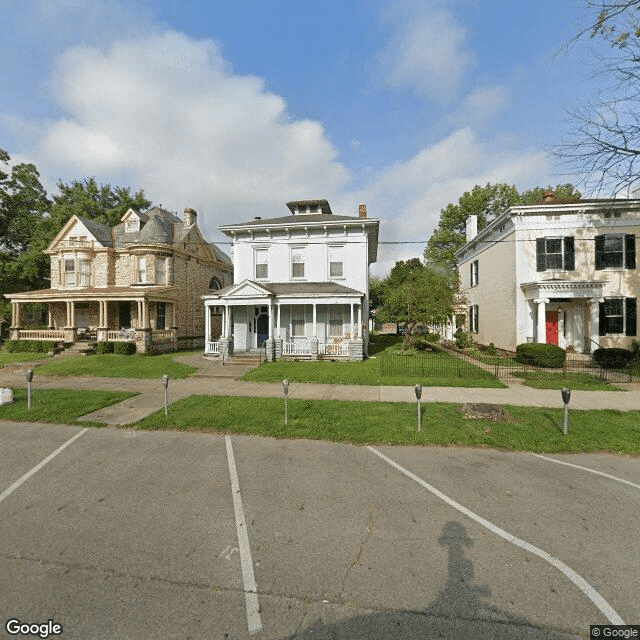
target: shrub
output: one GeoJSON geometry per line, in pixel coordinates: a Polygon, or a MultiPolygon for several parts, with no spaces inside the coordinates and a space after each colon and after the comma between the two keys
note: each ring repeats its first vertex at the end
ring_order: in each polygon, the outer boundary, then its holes
{"type": "Polygon", "coordinates": [[[598,348],[593,353],[593,360],[601,366],[605,368],[623,368],[629,364],[634,358],[634,353],[630,350],[622,348],[598,348]]]}
{"type": "Polygon", "coordinates": [[[458,330],[454,335],[455,342],[457,347],[461,349],[468,348],[474,343],[470,334],[462,330],[458,330]]]}
{"type": "Polygon", "coordinates": [[[412,337],[411,344],[414,347],[419,351],[424,351],[432,348],[433,344],[439,340],[439,334],[430,333],[428,334],[420,335],[412,337]]]}
{"type": "Polygon", "coordinates": [[[114,353],[115,342],[103,341],[102,342],[98,342],[95,348],[95,352],[100,355],[105,354],[110,354],[114,353]]]}
{"type": "Polygon", "coordinates": [[[523,343],[516,346],[516,360],[519,362],[541,367],[558,368],[562,367],[566,358],[566,351],[557,345],[540,343],[523,343]]]}
{"type": "Polygon", "coordinates": [[[17,352],[25,352],[46,353],[55,347],[56,343],[52,341],[28,340],[7,340],[5,344],[7,351],[14,353],[17,352]]]}
{"type": "Polygon", "coordinates": [[[136,346],[135,342],[129,341],[119,342],[114,343],[114,353],[118,355],[133,355],[136,351],[136,346]]]}

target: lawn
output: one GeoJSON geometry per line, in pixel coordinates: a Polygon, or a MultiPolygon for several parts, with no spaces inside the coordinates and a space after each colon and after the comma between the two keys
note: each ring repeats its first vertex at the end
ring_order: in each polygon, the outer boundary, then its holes
{"type": "MultiPolygon", "coordinates": [[[[57,360],[38,366],[37,373],[44,375],[69,376],[118,377],[131,378],[160,378],[165,374],[169,375],[172,379],[185,378],[198,370],[194,367],[172,361],[176,353],[151,356],[141,355],[132,355],[128,356],[110,354],[81,356],[57,360]]],[[[181,352],[180,355],[184,355],[189,352],[181,352]]]]}
{"type": "Polygon", "coordinates": [[[563,409],[504,406],[511,418],[504,422],[465,418],[457,404],[429,403],[422,405],[422,432],[417,432],[416,404],[305,400],[289,399],[289,425],[284,427],[284,399],[266,398],[191,396],[170,406],[168,418],[161,410],[132,426],[141,429],[165,429],[204,432],[230,432],[280,438],[308,438],[360,444],[435,445],[451,445],[552,453],[569,452],[609,451],[640,455],[640,412],[598,411],[569,411],[569,435],[562,435],[563,409]]]}
{"type": "Polygon", "coordinates": [[[10,420],[73,424],[77,424],[80,417],[107,406],[120,402],[138,394],[130,392],[100,391],[86,391],[62,389],[33,389],[32,394],[32,410],[27,409],[27,389],[14,389],[14,403],[0,406],[0,420],[10,420]]]}
{"type": "Polygon", "coordinates": [[[45,359],[50,357],[47,353],[25,352],[17,352],[13,353],[9,352],[3,347],[0,351],[0,368],[4,367],[7,364],[19,362],[33,362],[45,359]]]}
{"type": "Polygon", "coordinates": [[[564,387],[568,387],[572,390],[580,390],[595,391],[599,390],[610,391],[624,391],[626,390],[614,385],[607,381],[586,373],[572,372],[559,373],[529,371],[525,372],[520,371],[513,374],[516,376],[524,379],[524,384],[531,387],[541,389],[555,389],[559,390],[564,387]]]}
{"type": "Polygon", "coordinates": [[[489,373],[444,353],[423,352],[415,356],[394,356],[392,347],[402,341],[402,337],[390,336],[376,336],[370,343],[370,357],[362,362],[316,361],[281,361],[265,363],[247,373],[242,379],[248,381],[280,382],[284,379],[294,382],[309,382],[333,384],[412,386],[418,383],[427,386],[484,387],[502,388],[506,386],[489,373]],[[381,360],[386,357],[392,357],[403,365],[420,365],[420,373],[403,373],[402,369],[392,374],[381,374],[381,360]],[[463,375],[457,375],[462,370],[463,375]]]}

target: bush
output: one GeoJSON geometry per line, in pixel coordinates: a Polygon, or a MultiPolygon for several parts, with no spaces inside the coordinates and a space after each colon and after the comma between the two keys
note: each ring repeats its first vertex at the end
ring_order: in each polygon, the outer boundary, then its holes
{"type": "Polygon", "coordinates": [[[463,349],[469,347],[474,343],[470,334],[466,332],[458,329],[454,335],[456,345],[459,349],[463,349]]]}
{"type": "Polygon", "coordinates": [[[98,342],[95,348],[95,353],[99,355],[106,354],[110,354],[114,353],[114,348],[115,344],[114,342],[102,341],[103,342],[98,342]]]}
{"type": "Polygon", "coordinates": [[[114,353],[118,355],[133,355],[136,351],[136,346],[135,342],[129,341],[124,342],[118,342],[114,343],[114,353]]]}
{"type": "Polygon", "coordinates": [[[53,349],[56,345],[56,343],[52,341],[28,340],[7,340],[5,344],[7,351],[12,353],[21,352],[25,352],[46,353],[53,349]]]}
{"type": "Polygon", "coordinates": [[[605,368],[623,368],[629,364],[634,358],[634,352],[630,350],[622,348],[598,348],[593,353],[593,359],[601,366],[605,368]]]}
{"type": "Polygon", "coordinates": [[[411,346],[415,347],[419,351],[424,351],[432,348],[434,343],[436,343],[439,339],[439,334],[435,333],[428,333],[428,334],[413,336],[411,340],[411,346]]]}
{"type": "Polygon", "coordinates": [[[553,368],[559,368],[563,366],[566,358],[566,351],[557,345],[540,343],[524,343],[516,346],[516,361],[535,366],[553,368]]]}

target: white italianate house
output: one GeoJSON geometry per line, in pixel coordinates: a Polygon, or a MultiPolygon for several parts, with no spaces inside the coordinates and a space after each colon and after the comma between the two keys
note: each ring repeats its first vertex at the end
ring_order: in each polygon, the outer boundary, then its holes
{"type": "Polygon", "coordinates": [[[633,339],[638,339],[637,306],[640,284],[636,263],[636,237],[640,231],[640,199],[558,201],[552,192],[546,192],[543,202],[535,205],[512,206],[478,233],[476,217],[472,215],[467,225],[467,243],[456,253],[460,273],[461,291],[467,300],[469,329],[478,342],[512,350],[519,344],[526,342],[551,343],[577,353],[589,353],[599,347],[628,347],[633,339]]]}
{"type": "Polygon", "coordinates": [[[219,227],[231,239],[234,270],[234,285],[204,295],[206,327],[205,355],[222,356],[264,348],[267,360],[291,357],[312,359],[333,358],[360,360],[366,356],[368,339],[368,315],[369,265],[377,260],[379,220],[367,218],[366,205],[360,205],[357,217],[334,215],[327,200],[306,200],[287,203],[290,215],[267,219],[255,218],[251,221],[219,227]]]}

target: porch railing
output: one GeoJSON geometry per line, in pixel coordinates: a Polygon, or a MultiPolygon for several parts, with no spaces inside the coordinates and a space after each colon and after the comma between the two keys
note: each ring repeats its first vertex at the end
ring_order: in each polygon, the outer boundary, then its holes
{"type": "Polygon", "coordinates": [[[19,339],[39,340],[65,340],[65,332],[62,330],[57,330],[53,329],[51,330],[48,329],[44,330],[20,330],[18,336],[19,339]]]}
{"type": "Polygon", "coordinates": [[[283,355],[310,355],[311,351],[310,346],[308,342],[300,343],[287,342],[283,342],[283,355]]]}
{"type": "Polygon", "coordinates": [[[220,355],[220,341],[205,341],[205,354],[213,354],[220,355]]]}
{"type": "Polygon", "coordinates": [[[129,341],[135,339],[135,329],[123,329],[125,330],[113,331],[107,331],[107,341],[129,341]]]}
{"type": "Polygon", "coordinates": [[[173,339],[173,330],[152,330],[152,341],[168,341],[173,339]]]}
{"type": "Polygon", "coordinates": [[[344,342],[339,343],[319,343],[318,347],[318,351],[319,355],[349,356],[348,344],[344,342]]]}

